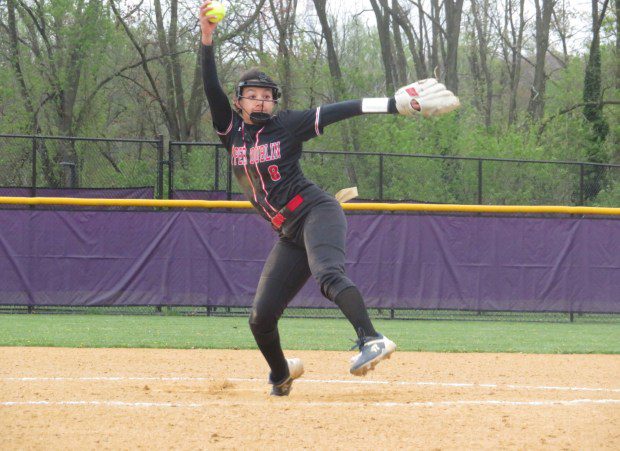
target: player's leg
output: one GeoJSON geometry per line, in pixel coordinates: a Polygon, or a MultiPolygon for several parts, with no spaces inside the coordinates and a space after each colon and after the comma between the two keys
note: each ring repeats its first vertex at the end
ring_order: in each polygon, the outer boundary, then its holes
{"type": "Polygon", "coordinates": [[[285,308],[309,278],[310,274],[305,249],[281,238],[275,245],[267,259],[260,278],[253,304],[249,321],[250,327],[259,348],[271,369],[270,380],[273,386],[272,395],[287,395],[290,390],[292,380],[300,376],[303,372],[303,366],[299,359],[285,359],[281,346],[277,324],[285,308]]]}
{"type": "Polygon", "coordinates": [[[336,304],[350,321],[359,337],[377,335],[369,317],[361,295],[354,283],[347,276],[345,270],[345,246],[347,226],[345,215],[337,202],[320,204],[312,209],[304,223],[303,237],[308,257],[308,261],[312,274],[319,284],[322,294],[336,304]]]}
{"type": "Polygon", "coordinates": [[[392,341],[377,333],[369,317],[361,294],[355,285],[347,276],[345,270],[345,246],[347,225],[343,210],[337,202],[321,204],[313,209],[308,215],[304,223],[303,236],[311,272],[319,284],[323,295],[334,302],[338,306],[354,328],[358,336],[358,345],[360,352],[353,360],[350,372],[357,375],[362,375],[373,368],[380,361],[389,357],[396,347],[392,341]]]}

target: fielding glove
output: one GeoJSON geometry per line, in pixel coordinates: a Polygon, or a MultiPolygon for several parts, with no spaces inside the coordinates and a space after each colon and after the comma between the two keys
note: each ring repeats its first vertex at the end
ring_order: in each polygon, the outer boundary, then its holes
{"type": "Polygon", "coordinates": [[[459,99],[442,84],[438,82],[435,78],[428,78],[408,85],[401,88],[395,93],[396,108],[401,115],[412,116],[421,114],[425,117],[437,116],[452,111],[460,106],[459,99]],[[420,105],[420,111],[416,110],[412,104],[413,99],[420,105]]]}

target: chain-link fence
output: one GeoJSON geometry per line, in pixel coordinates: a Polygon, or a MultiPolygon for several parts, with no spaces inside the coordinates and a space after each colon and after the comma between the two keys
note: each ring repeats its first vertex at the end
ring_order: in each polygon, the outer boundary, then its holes
{"type": "MultiPolygon", "coordinates": [[[[411,201],[431,203],[553,205],[581,205],[616,207],[620,205],[620,165],[591,163],[395,154],[305,150],[301,162],[305,175],[332,194],[347,186],[357,186],[361,199],[381,201],[411,201]]],[[[191,192],[198,198],[238,199],[241,192],[233,177],[227,152],[220,143],[182,142],[171,141],[165,154],[163,137],[153,140],[129,140],[14,135],[0,135],[0,187],[5,195],[50,195],[48,189],[110,189],[99,196],[119,197],[113,188],[151,187],[156,198],[192,197],[191,192]],[[20,187],[20,192],[7,191],[20,187]]]]}
{"type": "MultiPolygon", "coordinates": [[[[389,309],[368,308],[369,315],[372,319],[395,320],[443,320],[492,321],[591,323],[620,323],[620,315],[611,313],[531,312],[442,310],[400,309],[389,309]]],[[[248,317],[250,313],[250,308],[242,307],[201,306],[189,307],[163,306],[109,306],[93,307],[71,306],[20,306],[0,305],[0,314],[42,314],[111,315],[139,315],[184,316],[232,317],[248,317]]],[[[285,309],[282,318],[301,318],[346,319],[338,308],[327,308],[319,309],[294,307],[285,309]]]]}
{"type": "Polygon", "coordinates": [[[98,196],[111,198],[119,196],[118,188],[132,188],[147,187],[159,197],[163,198],[163,170],[164,164],[163,139],[151,140],[109,139],[15,135],[0,135],[0,188],[22,188],[25,196],[47,195],[51,192],[58,195],[67,190],[101,190],[98,196]]]}
{"type": "MultiPolygon", "coordinates": [[[[616,207],[620,205],[620,165],[607,165],[592,163],[456,157],[398,154],[362,153],[306,150],[303,154],[301,162],[305,175],[331,193],[352,185],[357,186],[361,199],[383,201],[414,201],[427,203],[557,205],[580,205],[616,207]]],[[[171,198],[181,196],[181,190],[222,192],[222,198],[233,198],[241,192],[232,176],[226,150],[218,143],[171,143],[169,153],[170,167],[168,185],[171,198]]]]}

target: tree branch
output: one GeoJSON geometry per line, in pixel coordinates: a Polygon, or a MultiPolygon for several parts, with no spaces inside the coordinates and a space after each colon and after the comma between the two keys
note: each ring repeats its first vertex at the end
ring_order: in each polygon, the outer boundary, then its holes
{"type": "Polygon", "coordinates": [[[539,141],[547,125],[553,120],[560,116],[580,107],[589,106],[619,105],[620,105],[620,100],[608,100],[610,101],[592,102],[585,102],[579,103],[563,109],[559,111],[555,114],[545,119],[541,124],[537,133],[538,139],[539,141]]]}
{"type": "Polygon", "coordinates": [[[141,59],[141,65],[149,81],[161,110],[166,118],[166,123],[172,123],[170,113],[165,105],[161,96],[158,91],[155,81],[148,67],[146,55],[133,35],[133,34],[121,16],[119,11],[114,4],[114,0],[110,0],[110,5],[115,15],[125,30],[127,35],[139,54],[141,59]]]}
{"type": "MultiPolygon", "coordinates": [[[[99,82],[99,83],[84,101],[84,106],[81,110],[76,121],[78,125],[81,124],[84,118],[83,117],[88,109],[92,101],[98,92],[108,83],[125,72],[140,66],[143,64],[143,61],[139,61],[139,62],[131,64],[120,69],[115,72],[99,82]]],[[[146,62],[157,60],[164,58],[171,55],[160,55],[148,58],[147,58],[146,62]]],[[[184,50],[176,53],[179,54],[193,52],[192,50],[184,50]]]]}

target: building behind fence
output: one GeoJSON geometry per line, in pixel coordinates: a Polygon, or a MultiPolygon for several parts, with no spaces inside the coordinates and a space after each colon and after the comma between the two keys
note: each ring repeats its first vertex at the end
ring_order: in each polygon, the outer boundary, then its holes
{"type": "MultiPolygon", "coordinates": [[[[363,152],[304,150],[302,166],[306,176],[331,193],[356,183],[361,199],[379,201],[408,201],[430,203],[559,205],[620,206],[620,165],[583,162],[570,162],[363,152]],[[355,174],[355,182],[351,181],[350,174],[355,174]]],[[[218,143],[184,142],[165,142],[162,136],[152,140],[83,138],[17,135],[0,135],[0,190],[3,195],[43,196],[76,193],[80,190],[80,196],[114,197],[153,196],[160,199],[201,198],[238,199],[241,191],[232,177],[230,161],[224,147],[218,143]],[[130,190],[123,195],[118,189],[130,190]]]]}

